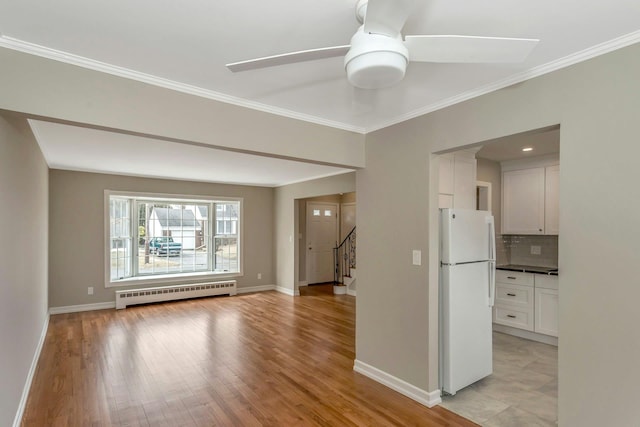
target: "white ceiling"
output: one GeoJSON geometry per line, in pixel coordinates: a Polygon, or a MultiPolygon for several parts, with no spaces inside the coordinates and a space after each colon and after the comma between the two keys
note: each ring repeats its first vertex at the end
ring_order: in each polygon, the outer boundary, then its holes
{"type": "MultiPolygon", "coordinates": [[[[483,64],[479,65],[410,63],[404,81],[393,87],[376,91],[356,90],[347,84],[341,57],[233,74],[225,67],[226,63],[292,51],[347,44],[358,26],[354,16],[355,0],[274,0],[262,2],[239,0],[161,2],[150,0],[94,2],[76,0],[42,1],[0,1],[0,47],[10,48],[197,95],[351,131],[366,133],[640,41],[640,2],[636,0],[585,1],[551,0],[520,2],[509,0],[462,1],[458,0],[421,0],[405,26],[404,34],[447,34],[537,38],[541,40],[528,59],[520,65],[483,64]]],[[[39,140],[50,166],[120,173],[165,176],[150,166],[131,165],[126,171],[122,156],[107,161],[111,146],[134,143],[128,137],[51,124],[36,123],[39,140]],[[92,144],[92,156],[82,155],[82,144],[92,144]],[[87,142],[88,132],[103,144],[87,142]]],[[[232,181],[268,185],[277,185],[316,176],[337,173],[337,169],[252,156],[249,161],[238,154],[238,170],[245,168],[246,175],[239,176],[232,181]],[[275,167],[271,162],[285,162],[275,167]]],[[[202,156],[221,158],[221,151],[157,141],[168,154],[160,160],[166,165],[173,164],[177,155],[186,160],[188,152],[194,152],[179,172],[171,167],[171,177],[183,179],[220,180],[211,170],[194,166],[205,163],[202,156]]],[[[136,139],[134,146],[146,144],[136,139]]],[[[232,159],[236,153],[223,153],[232,159]]]]}
{"type": "Polygon", "coordinates": [[[482,147],[476,154],[476,157],[499,162],[511,160],[522,159],[554,154],[559,154],[560,148],[560,131],[558,126],[553,128],[513,135],[483,142],[482,147]],[[523,153],[522,149],[526,147],[533,149],[523,153]]]}

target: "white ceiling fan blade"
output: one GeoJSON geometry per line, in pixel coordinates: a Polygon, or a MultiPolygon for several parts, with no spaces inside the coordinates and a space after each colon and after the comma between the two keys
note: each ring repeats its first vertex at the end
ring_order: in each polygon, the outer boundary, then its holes
{"type": "Polygon", "coordinates": [[[418,36],[406,36],[404,45],[408,48],[410,61],[423,62],[456,63],[515,63],[524,61],[540,40],[535,39],[507,38],[448,35],[420,35],[418,36]]]}
{"type": "Polygon", "coordinates": [[[391,37],[395,37],[399,35],[408,17],[413,10],[416,0],[368,0],[364,23],[364,32],[369,33],[382,34],[391,37]]]}
{"type": "Polygon", "coordinates": [[[226,67],[233,72],[237,72],[295,63],[327,58],[340,56],[344,56],[348,51],[351,45],[343,45],[323,48],[306,50],[271,56],[259,58],[226,64],[226,67]]]}

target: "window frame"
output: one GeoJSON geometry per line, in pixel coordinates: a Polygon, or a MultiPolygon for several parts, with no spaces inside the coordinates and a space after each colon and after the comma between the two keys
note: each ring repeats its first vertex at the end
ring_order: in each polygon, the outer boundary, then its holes
{"type": "MultiPolygon", "coordinates": [[[[223,279],[243,276],[244,252],[243,232],[244,226],[243,197],[211,196],[119,191],[115,190],[104,190],[104,239],[103,243],[104,259],[104,278],[105,288],[122,287],[141,285],[167,286],[200,280],[223,279]],[[192,272],[182,272],[146,275],[139,275],[137,262],[138,258],[137,253],[138,249],[137,228],[138,221],[137,206],[140,201],[159,202],[191,203],[195,204],[200,203],[212,204],[218,202],[238,202],[238,214],[237,239],[238,272],[221,272],[217,273],[211,270],[192,272]],[[129,198],[129,213],[132,245],[131,250],[132,254],[130,267],[132,276],[117,280],[111,280],[111,263],[110,204],[111,197],[129,198]]],[[[208,227],[211,247],[213,247],[215,239],[215,207],[212,206],[208,227]]],[[[215,265],[214,259],[215,254],[209,250],[208,257],[208,267],[212,269],[215,265]]]]}

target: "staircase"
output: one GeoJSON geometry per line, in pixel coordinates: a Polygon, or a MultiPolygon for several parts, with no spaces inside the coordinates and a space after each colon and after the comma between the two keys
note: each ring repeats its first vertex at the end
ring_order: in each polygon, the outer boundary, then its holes
{"type": "Polygon", "coordinates": [[[354,227],[341,243],[334,250],[334,263],[335,267],[334,276],[334,282],[346,285],[347,287],[347,294],[354,296],[356,295],[356,228],[354,227]]]}

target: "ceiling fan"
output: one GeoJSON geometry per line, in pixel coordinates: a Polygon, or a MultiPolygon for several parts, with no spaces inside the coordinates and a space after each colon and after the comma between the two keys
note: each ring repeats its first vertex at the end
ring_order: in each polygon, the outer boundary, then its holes
{"type": "Polygon", "coordinates": [[[408,35],[402,38],[401,31],[417,0],[358,0],[356,4],[356,18],[362,24],[350,40],[352,44],[293,52],[232,63],[225,65],[233,72],[237,72],[326,58],[345,55],[344,62],[348,80],[353,86],[364,89],[377,89],[391,86],[401,81],[404,77],[408,62],[467,63],[515,63],[524,61],[539,41],[535,39],[487,37],[454,35],[408,35]]]}

